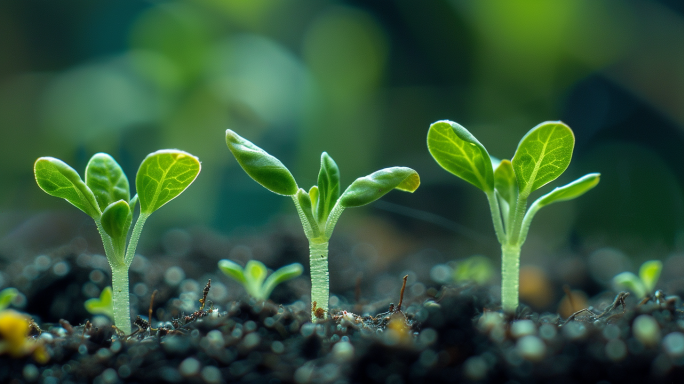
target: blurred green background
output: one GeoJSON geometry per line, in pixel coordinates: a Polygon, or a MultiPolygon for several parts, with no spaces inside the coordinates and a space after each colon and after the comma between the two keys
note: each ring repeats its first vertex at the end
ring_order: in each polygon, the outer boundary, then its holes
{"type": "Polygon", "coordinates": [[[448,118],[466,126],[495,157],[511,158],[521,137],[538,122],[561,119],[574,129],[577,140],[573,162],[565,175],[540,193],[590,172],[602,172],[601,185],[580,199],[546,208],[535,219],[523,254],[530,262],[567,249],[584,254],[604,246],[616,247],[638,261],[684,251],[684,3],[678,0],[646,1],[555,0],[551,1],[323,1],[319,0],[57,1],[0,1],[0,244],[6,256],[19,252],[17,243],[36,248],[56,246],[77,234],[94,230],[88,218],[63,202],[43,193],[33,180],[32,163],[40,156],[60,157],[82,174],[89,157],[100,150],[114,155],[132,179],[144,155],[161,148],[180,148],[200,157],[203,171],[191,188],[148,221],[143,244],[154,245],[169,228],[204,227],[225,235],[264,225],[275,216],[296,214],[290,200],[271,194],[244,175],[225,146],[224,131],[229,127],[281,159],[305,189],[316,182],[320,153],[326,150],[340,165],[343,186],[384,166],[409,166],[421,173],[422,187],[412,195],[395,192],[374,205],[346,214],[341,223],[347,230],[375,234],[387,227],[396,239],[452,250],[448,258],[481,252],[497,259],[499,254],[484,194],[438,167],[424,144],[429,124],[448,118]],[[71,221],[51,218],[62,211],[71,221]]]}

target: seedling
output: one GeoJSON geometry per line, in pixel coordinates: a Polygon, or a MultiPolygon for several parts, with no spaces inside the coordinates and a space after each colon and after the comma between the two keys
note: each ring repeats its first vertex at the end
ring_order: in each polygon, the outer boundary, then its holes
{"type": "Polygon", "coordinates": [[[570,200],[580,196],[598,184],[600,173],[588,174],[537,199],[527,210],[527,200],[531,193],[560,176],[570,163],[574,146],[574,135],[571,129],[561,122],[544,122],[533,128],[522,138],[512,160],[499,161],[491,157],[485,148],[470,132],[455,122],[444,120],[432,124],[428,132],[427,143],[429,151],[438,164],[451,173],[479,188],[486,194],[489,204],[497,238],[502,247],[502,307],[505,312],[513,314],[518,306],[519,272],[519,263],[521,248],[527,236],[530,224],[536,213],[543,207],[556,202],[570,200]]]}
{"type": "Polygon", "coordinates": [[[294,278],[302,274],[303,270],[303,266],[299,263],[295,263],[282,267],[275,271],[267,278],[268,271],[265,265],[259,261],[255,260],[248,261],[244,269],[238,264],[230,260],[224,259],[219,261],[218,265],[220,270],[229,277],[240,283],[245,289],[249,295],[259,300],[267,300],[275,286],[283,282],[294,278]]]}
{"type": "Polygon", "coordinates": [[[6,309],[11,303],[14,299],[19,293],[19,291],[15,288],[13,288],[9,287],[11,288],[6,288],[1,291],[0,292],[0,311],[6,309]]]}
{"type": "Polygon", "coordinates": [[[492,263],[489,258],[481,255],[475,255],[465,259],[465,260],[459,262],[454,270],[453,275],[454,281],[458,283],[465,282],[473,282],[477,284],[482,285],[488,282],[494,274],[494,269],[492,263]]]}
{"type": "Polygon", "coordinates": [[[45,192],[53,196],[63,198],[93,218],[103,241],[104,249],[112,271],[112,298],[115,324],[119,329],[128,334],[131,330],[128,270],[134,258],[136,248],[144,223],[152,213],[184,191],[195,179],[200,171],[200,161],[188,153],[177,150],[161,150],[150,154],[143,160],[136,176],[136,189],[138,193],[131,199],[128,179],[119,165],[110,155],[103,153],[94,154],[86,167],[84,183],[76,171],[61,160],[50,157],[41,157],[35,162],[34,171],[37,183],[45,192]],[[127,245],[128,234],[132,223],[135,206],[140,202],[140,212],[127,245]]]}
{"type": "Polygon", "coordinates": [[[114,314],[112,296],[112,288],[108,286],[104,288],[101,292],[99,298],[92,298],[87,300],[84,304],[86,310],[93,315],[102,314],[109,317],[110,319],[114,320],[114,314]]]}
{"type": "Polygon", "coordinates": [[[637,298],[641,299],[654,294],[654,288],[658,281],[662,268],[662,262],[658,260],[651,260],[643,263],[639,270],[639,276],[637,276],[631,272],[623,272],[617,275],[613,279],[613,284],[616,291],[627,290],[633,293],[637,298]]]}
{"type": "Polygon", "coordinates": [[[312,290],[312,322],[326,318],[328,311],[329,287],[328,260],[328,243],[337,222],[344,209],[366,205],[378,199],[393,189],[412,192],[419,188],[420,178],[416,171],[405,167],[393,167],[383,169],[357,179],[340,195],[340,174],[337,165],[327,153],[322,152],[320,171],[318,177],[318,185],[314,185],[308,192],[298,186],[292,174],[279,160],[231,130],[226,130],[227,146],[245,172],[257,182],[274,193],[291,197],[296,207],[306,236],[309,241],[312,290]]]}

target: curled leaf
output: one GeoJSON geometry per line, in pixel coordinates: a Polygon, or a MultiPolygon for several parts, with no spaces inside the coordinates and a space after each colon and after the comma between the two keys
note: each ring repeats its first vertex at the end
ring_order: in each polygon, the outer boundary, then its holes
{"type": "Polygon", "coordinates": [[[345,208],[362,206],[370,203],[378,199],[395,188],[403,191],[412,192],[416,190],[420,184],[420,179],[418,173],[411,168],[403,167],[392,167],[380,170],[366,176],[356,179],[345,191],[339,198],[339,204],[345,208]]]}
{"type": "Polygon", "coordinates": [[[570,200],[577,198],[593,188],[600,182],[600,173],[590,173],[564,186],[555,188],[554,190],[538,199],[538,204],[540,208],[552,203],[570,200]]]}
{"type": "Polygon", "coordinates": [[[319,194],[316,204],[316,218],[319,223],[325,223],[331,211],[340,195],[340,174],[338,166],[330,156],[324,151],[321,156],[321,162],[317,185],[319,194]]]}
{"type": "Polygon", "coordinates": [[[254,144],[240,136],[229,128],[226,132],[226,142],[229,149],[245,172],[254,180],[272,192],[283,195],[293,195],[297,192],[298,188],[296,181],[288,169],[276,158],[254,144]]]}

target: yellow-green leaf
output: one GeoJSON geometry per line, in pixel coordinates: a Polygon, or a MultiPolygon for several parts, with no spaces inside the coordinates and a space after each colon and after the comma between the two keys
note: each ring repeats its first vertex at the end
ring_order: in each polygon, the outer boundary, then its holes
{"type": "Polygon", "coordinates": [[[77,172],[72,168],[61,160],[50,157],[41,157],[34,163],[34,170],[35,178],[40,188],[50,195],[64,199],[96,220],[100,218],[101,212],[95,196],[88,186],[84,183],[77,172]]]}
{"type": "Polygon", "coordinates": [[[393,189],[397,189],[408,192],[412,192],[416,190],[420,184],[420,179],[418,173],[411,168],[403,167],[393,167],[380,170],[366,176],[356,179],[345,191],[339,198],[339,204],[345,208],[362,206],[370,203],[378,199],[393,189]]]}
{"type": "Polygon", "coordinates": [[[183,192],[196,178],[200,171],[201,166],[198,158],[186,152],[178,150],[160,150],[150,154],[143,160],[136,177],[136,187],[140,205],[140,213],[145,214],[150,214],[183,192]]]}

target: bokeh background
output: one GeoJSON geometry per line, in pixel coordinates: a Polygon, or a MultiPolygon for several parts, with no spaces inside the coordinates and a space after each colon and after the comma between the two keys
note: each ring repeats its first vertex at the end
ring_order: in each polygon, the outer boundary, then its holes
{"type": "MultiPolygon", "coordinates": [[[[337,230],[372,248],[381,270],[399,257],[430,265],[479,253],[498,263],[499,251],[484,194],[440,168],[428,154],[425,142],[428,126],[436,120],[453,119],[469,129],[495,157],[511,158],[521,137],[538,122],[560,119],[572,127],[577,139],[573,161],[566,173],[539,194],[590,172],[602,172],[600,186],[578,200],[547,207],[535,217],[521,262],[561,274],[589,260],[606,276],[635,268],[646,259],[670,260],[665,273],[684,275],[684,118],[684,3],[677,0],[643,1],[542,0],[534,1],[321,1],[317,0],[63,1],[0,1],[0,250],[5,260],[39,253],[70,241],[75,236],[97,236],[89,218],[64,202],[42,193],[33,179],[32,164],[39,156],[58,156],[81,173],[92,154],[107,151],[118,160],[132,180],[144,155],[161,148],[180,148],[200,157],[203,169],[197,181],[180,197],[159,211],[147,223],[139,252],[145,254],[172,249],[179,230],[200,228],[222,238],[258,232],[278,219],[297,224],[291,201],[270,193],[244,175],[225,146],[224,129],[231,128],[281,159],[305,189],[316,182],[321,151],[327,151],[340,166],[343,187],[359,177],[388,166],[407,165],[420,173],[423,185],[412,195],[393,191],[376,204],[345,213],[337,230]]],[[[97,253],[97,240],[87,246],[97,253]]]]}

